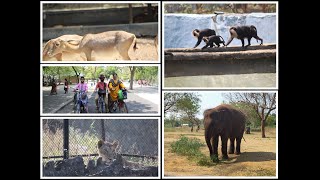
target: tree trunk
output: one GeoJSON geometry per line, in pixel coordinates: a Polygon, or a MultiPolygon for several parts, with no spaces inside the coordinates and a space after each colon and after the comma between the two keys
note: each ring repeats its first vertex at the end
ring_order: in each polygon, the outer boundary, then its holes
{"type": "Polygon", "coordinates": [[[79,83],[79,75],[73,65],[72,67],[75,72],[77,79],[77,83],[79,83]]]}
{"type": "Polygon", "coordinates": [[[134,66],[131,68],[130,66],[130,74],[131,72],[130,79],[130,90],[134,89],[133,88],[133,83],[134,75],[136,67],[134,66]]]}
{"type": "Polygon", "coordinates": [[[60,70],[59,72],[60,68],[59,66],[58,69],[58,84],[59,86],[61,81],[60,78],[60,70]]]}
{"type": "Polygon", "coordinates": [[[97,76],[96,72],[97,66],[95,66],[94,69],[94,74],[93,72],[94,78],[92,79],[96,79],[97,76]]]}
{"type": "Polygon", "coordinates": [[[265,133],[265,120],[262,120],[261,123],[261,128],[262,138],[266,138],[265,133]]]}

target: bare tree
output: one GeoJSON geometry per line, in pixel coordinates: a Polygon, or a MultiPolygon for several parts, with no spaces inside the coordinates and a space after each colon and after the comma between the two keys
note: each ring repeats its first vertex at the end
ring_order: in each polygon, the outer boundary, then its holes
{"type": "Polygon", "coordinates": [[[261,123],[261,128],[262,138],[265,138],[265,123],[268,117],[271,112],[272,111],[276,109],[276,93],[227,93],[229,94],[224,94],[224,97],[228,99],[231,103],[235,103],[239,102],[247,104],[253,108],[260,119],[261,123]]]}

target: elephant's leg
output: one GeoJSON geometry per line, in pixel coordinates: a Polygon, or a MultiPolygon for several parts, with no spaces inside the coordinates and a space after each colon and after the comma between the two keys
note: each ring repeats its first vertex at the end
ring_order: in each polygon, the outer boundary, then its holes
{"type": "Polygon", "coordinates": [[[211,136],[209,133],[209,131],[206,131],[205,134],[206,143],[208,147],[210,154],[210,158],[213,154],[213,150],[211,142],[212,137],[211,136]]]}
{"type": "Polygon", "coordinates": [[[235,154],[239,155],[241,153],[240,148],[242,137],[237,137],[236,140],[236,153],[235,154]]]}
{"type": "Polygon", "coordinates": [[[221,142],[222,146],[221,149],[223,157],[221,158],[226,159],[228,159],[227,148],[228,136],[224,135],[221,135],[221,139],[222,143],[221,142]]]}
{"type": "Polygon", "coordinates": [[[214,136],[213,139],[213,157],[214,155],[217,159],[218,155],[218,148],[219,136],[217,135],[218,136],[214,136]]]}
{"type": "Polygon", "coordinates": [[[227,153],[232,154],[234,154],[235,148],[234,141],[235,143],[235,137],[230,137],[230,141],[229,152],[227,153]]]}

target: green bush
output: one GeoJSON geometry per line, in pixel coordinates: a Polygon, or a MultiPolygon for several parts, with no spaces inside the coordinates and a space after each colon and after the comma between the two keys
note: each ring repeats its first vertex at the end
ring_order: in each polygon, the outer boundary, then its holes
{"type": "Polygon", "coordinates": [[[200,142],[200,140],[196,138],[188,138],[184,136],[180,136],[182,137],[177,141],[176,142],[171,144],[172,153],[173,152],[174,152],[180,155],[191,156],[197,156],[201,154],[200,150],[198,149],[202,146],[204,146],[204,144],[200,142]]]}
{"type": "Polygon", "coordinates": [[[205,146],[205,144],[200,142],[200,140],[196,138],[188,138],[184,136],[181,136],[179,140],[171,144],[171,152],[178,153],[176,154],[187,156],[189,160],[197,161],[197,164],[201,166],[212,166],[218,164],[216,163],[220,161],[219,160],[216,156],[216,159],[212,159],[209,157],[201,153],[200,148],[200,147],[205,146]]]}

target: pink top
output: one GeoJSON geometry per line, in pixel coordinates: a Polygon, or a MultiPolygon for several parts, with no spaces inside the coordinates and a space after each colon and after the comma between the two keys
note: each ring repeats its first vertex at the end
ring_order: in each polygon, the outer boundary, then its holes
{"type": "Polygon", "coordinates": [[[78,85],[77,83],[77,87],[76,85],[75,89],[79,89],[81,91],[86,91],[84,92],[88,91],[88,87],[86,83],[81,84],[80,82],[78,85]]]}
{"type": "MultiPolygon", "coordinates": [[[[106,82],[98,82],[96,86],[96,90],[98,88],[104,90],[104,83],[106,82]]],[[[105,89],[109,88],[108,87],[107,83],[105,86],[106,88],[105,89]]]]}

